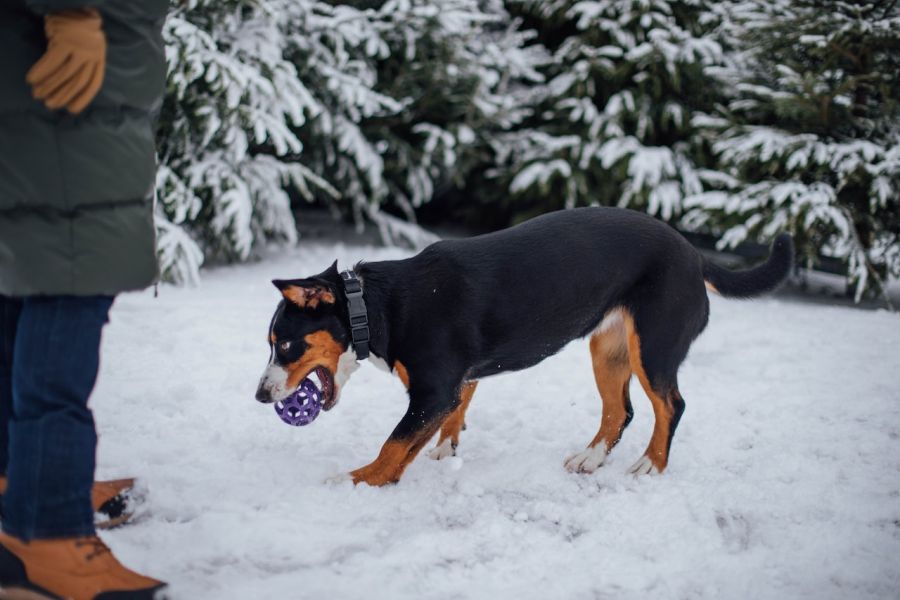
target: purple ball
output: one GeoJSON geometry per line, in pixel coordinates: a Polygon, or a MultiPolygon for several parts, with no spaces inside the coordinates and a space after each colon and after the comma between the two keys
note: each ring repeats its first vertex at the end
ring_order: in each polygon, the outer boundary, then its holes
{"type": "Polygon", "coordinates": [[[302,426],[307,425],[316,419],[322,408],[320,391],[312,380],[306,377],[295,392],[282,401],[275,402],[275,410],[279,417],[286,423],[293,426],[302,426]]]}

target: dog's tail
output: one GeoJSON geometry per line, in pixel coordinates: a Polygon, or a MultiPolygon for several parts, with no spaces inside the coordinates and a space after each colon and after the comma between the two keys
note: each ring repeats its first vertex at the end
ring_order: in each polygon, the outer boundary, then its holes
{"type": "Polygon", "coordinates": [[[752,268],[738,271],[732,271],[712,263],[703,258],[703,275],[708,288],[726,297],[745,298],[754,297],[773,290],[787,277],[793,265],[794,253],[794,247],[791,235],[782,232],[775,240],[772,245],[769,258],[763,263],[752,268]]]}

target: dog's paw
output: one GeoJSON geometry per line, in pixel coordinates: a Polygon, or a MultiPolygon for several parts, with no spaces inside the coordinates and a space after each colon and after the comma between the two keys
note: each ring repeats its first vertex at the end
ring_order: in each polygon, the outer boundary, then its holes
{"type": "Polygon", "coordinates": [[[601,440],[597,444],[586,449],[567,458],[564,464],[566,470],[570,472],[587,473],[592,473],[600,466],[604,463],[608,454],[605,441],[601,440]]]}
{"type": "Polygon", "coordinates": [[[627,472],[637,476],[642,475],[655,475],[660,473],[660,470],[647,455],[643,455],[627,472]]]}
{"type": "Polygon", "coordinates": [[[372,487],[378,487],[395,484],[399,481],[404,469],[403,464],[395,464],[379,459],[372,463],[349,473],[355,486],[363,482],[372,487]]]}
{"type": "Polygon", "coordinates": [[[452,442],[451,438],[448,437],[428,452],[428,457],[434,460],[441,460],[452,456],[456,456],[456,450],[452,442]]]}

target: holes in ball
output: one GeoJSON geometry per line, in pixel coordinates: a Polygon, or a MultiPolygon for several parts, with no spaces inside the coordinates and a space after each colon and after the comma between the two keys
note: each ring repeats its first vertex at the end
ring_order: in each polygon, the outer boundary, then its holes
{"type": "Polygon", "coordinates": [[[313,421],[318,416],[321,406],[321,392],[312,381],[305,380],[290,396],[274,403],[276,411],[282,420],[292,425],[305,425],[313,421]]]}

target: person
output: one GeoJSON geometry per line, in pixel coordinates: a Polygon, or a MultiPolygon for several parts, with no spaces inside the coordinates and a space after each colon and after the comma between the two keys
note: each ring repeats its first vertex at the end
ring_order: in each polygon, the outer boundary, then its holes
{"type": "Polygon", "coordinates": [[[168,0],[7,0],[0,5],[0,39],[4,39],[0,62],[0,462],[3,530],[0,534],[0,584],[6,597],[138,600],[165,596],[166,584],[126,569],[96,535],[95,517],[114,522],[123,517],[121,501],[132,480],[93,484],[97,436],[88,400],[97,376],[101,333],[116,293],[148,287],[158,278],[152,193],[155,177],[154,123],[161,109],[165,78],[165,58],[162,31],[168,0]]]}

